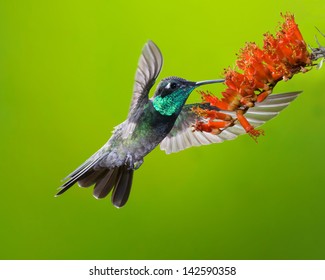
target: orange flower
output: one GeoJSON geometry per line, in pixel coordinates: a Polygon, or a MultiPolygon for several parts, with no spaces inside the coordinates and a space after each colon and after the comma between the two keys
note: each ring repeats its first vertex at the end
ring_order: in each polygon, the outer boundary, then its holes
{"type": "MultiPolygon", "coordinates": [[[[200,92],[204,103],[206,102],[223,110],[236,111],[237,115],[237,119],[246,131],[254,138],[258,137],[262,132],[254,129],[244,116],[245,112],[257,102],[263,101],[272,91],[275,86],[279,81],[291,79],[294,75],[300,72],[306,72],[308,67],[312,66],[311,54],[307,51],[307,46],[296,23],[292,14],[282,14],[284,22],[275,36],[268,33],[264,34],[263,49],[259,48],[255,43],[246,43],[245,47],[240,50],[236,64],[240,71],[231,68],[225,69],[225,83],[227,88],[221,93],[223,97],[220,99],[209,93],[200,92]]],[[[213,123],[219,119],[211,117],[211,112],[205,122],[199,122],[194,126],[198,130],[216,133],[216,125],[213,123]]],[[[220,133],[223,128],[218,126],[220,133]]],[[[228,123],[224,128],[229,127],[228,123]]]]}

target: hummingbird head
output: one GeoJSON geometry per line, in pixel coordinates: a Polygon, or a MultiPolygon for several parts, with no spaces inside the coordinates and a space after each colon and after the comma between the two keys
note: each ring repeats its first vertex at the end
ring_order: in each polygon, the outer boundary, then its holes
{"type": "Polygon", "coordinates": [[[194,82],[188,81],[182,78],[176,77],[169,77],[162,80],[158,85],[152,101],[154,107],[159,113],[163,115],[170,116],[174,114],[178,115],[181,111],[181,110],[190,94],[193,90],[199,86],[206,84],[217,83],[224,82],[224,80],[211,80],[198,82],[194,82]]]}

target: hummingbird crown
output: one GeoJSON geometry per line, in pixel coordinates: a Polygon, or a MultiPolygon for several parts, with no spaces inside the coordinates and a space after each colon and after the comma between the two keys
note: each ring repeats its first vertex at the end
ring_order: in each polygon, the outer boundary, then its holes
{"type": "Polygon", "coordinates": [[[188,81],[187,80],[176,76],[169,76],[171,77],[167,77],[161,80],[161,81],[170,80],[176,80],[184,82],[188,81]]]}

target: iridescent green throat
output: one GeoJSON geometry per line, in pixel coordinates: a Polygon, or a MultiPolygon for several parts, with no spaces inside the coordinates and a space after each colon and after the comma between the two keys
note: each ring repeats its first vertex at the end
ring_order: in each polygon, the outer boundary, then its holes
{"type": "Polygon", "coordinates": [[[176,113],[180,113],[181,110],[185,102],[192,91],[194,89],[187,89],[187,91],[181,90],[176,91],[164,97],[158,96],[154,98],[153,103],[154,108],[161,114],[166,116],[170,116],[176,113]]]}

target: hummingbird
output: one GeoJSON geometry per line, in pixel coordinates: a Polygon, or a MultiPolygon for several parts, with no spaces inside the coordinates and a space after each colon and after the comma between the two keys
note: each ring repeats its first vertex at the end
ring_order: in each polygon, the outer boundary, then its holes
{"type": "Polygon", "coordinates": [[[111,198],[114,206],[121,207],[127,202],[129,196],[132,183],[134,170],[138,169],[142,164],[145,156],[155,148],[169,134],[181,112],[184,105],[189,96],[194,89],[202,85],[225,82],[223,79],[194,82],[177,77],[169,77],[162,80],[158,85],[153,97],[149,98],[149,92],[156,80],[161,70],[163,63],[163,58],[159,49],[150,39],[143,48],[137,67],[133,91],[133,95],[128,115],[126,120],[115,128],[111,137],[105,145],[100,149],[83,164],[73,172],[67,176],[68,180],[60,187],[61,189],[56,196],[61,195],[77,182],[80,187],[87,187],[95,185],[93,195],[97,198],[104,198],[113,190],[111,198]]]}
{"type": "MultiPolygon", "coordinates": [[[[155,83],[163,64],[163,57],[157,45],[150,40],[143,47],[136,72],[130,109],[126,120],[114,128],[112,135],[105,145],[94,154],[79,167],[65,178],[66,182],[61,187],[56,196],[61,195],[77,183],[81,187],[89,187],[94,185],[93,196],[98,199],[104,198],[112,191],[111,200],[114,206],[119,208],[125,205],[129,197],[134,173],[143,163],[144,157],[158,145],[168,154],[194,146],[206,145],[213,143],[219,143],[225,140],[231,140],[247,132],[238,124],[223,130],[221,134],[216,135],[202,131],[193,131],[192,124],[204,119],[193,112],[193,107],[200,107],[204,109],[223,111],[218,108],[207,103],[184,104],[193,90],[203,85],[218,83],[223,83],[225,79],[207,80],[195,82],[178,77],[167,77],[160,81],[152,98],[149,98],[149,92],[155,83]]],[[[291,92],[293,93],[278,94],[270,97],[247,111],[246,115],[253,126],[259,126],[275,116],[293,100],[297,97],[300,92],[291,92]]]]}

